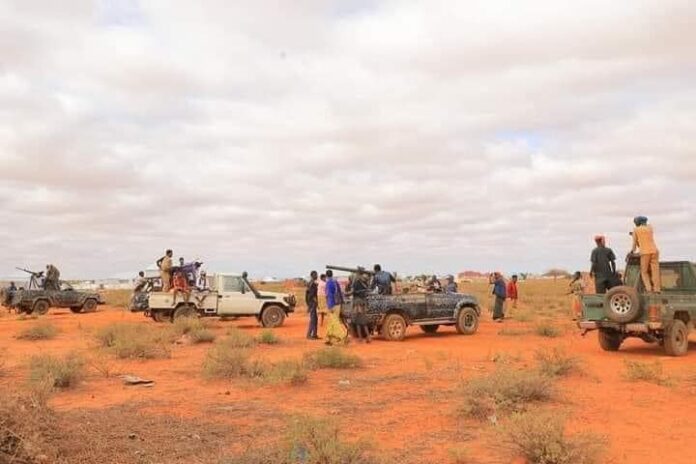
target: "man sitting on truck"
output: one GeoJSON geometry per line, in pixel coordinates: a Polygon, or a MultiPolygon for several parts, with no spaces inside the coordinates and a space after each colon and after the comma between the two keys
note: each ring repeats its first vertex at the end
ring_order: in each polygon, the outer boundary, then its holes
{"type": "Polygon", "coordinates": [[[648,225],[648,218],[644,216],[639,216],[634,219],[635,228],[633,232],[633,242],[631,254],[634,254],[639,248],[641,277],[644,285],[647,292],[652,293],[661,293],[661,281],[659,259],[659,251],[654,239],[654,234],[652,226],[648,225]]]}

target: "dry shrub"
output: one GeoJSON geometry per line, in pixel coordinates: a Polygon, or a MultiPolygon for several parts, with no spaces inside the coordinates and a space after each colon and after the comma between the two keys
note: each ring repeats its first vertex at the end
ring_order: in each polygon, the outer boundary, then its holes
{"type": "Polygon", "coordinates": [[[251,359],[248,350],[236,348],[224,341],[215,345],[208,351],[203,364],[203,375],[207,378],[233,379],[242,377],[251,378],[260,378],[267,372],[267,366],[259,361],[251,359]]]}
{"type": "Polygon", "coordinates": [[[21,395],[1,390],[0,395],[0,463],[15,463],[19,464],[41,462],[55,462],[54,447],[49,444],[46,438],[47,433],[53,429],[54,421],[53,415],[42,398],[37,398],[25,393],[21,395]]]}
{"type": "Polygon", "coordinates": [[[327,347],[314,352],[305,354],[305,360],[308,366],[313,369],[323,369],[327,368],[334,369],[346,369],[357,368],[362,365],[362,361],[358,356],[347,353],[340,347],[327,347]]]}
{"type": "Polygon", "coordinates": [[[35,355],[30,360],[30,370],[29,379],[30,383],[39,386],[47,384],[55,388],[67,389],[75,386],[84,376],[84,360],[76,354],[70,354],[63,358],[45,354],[43,355],[35,355]]]}
{"type": "Polygon", "coordinates": [[[227,337],[223,341],[224,344],[230,347],[237,348],[250,348],[256,346],[256,341],[253,337],[237,328],[230,328],[227,333],[227,337]]]}
{"type": "Polygon", "coordinates": [[[565,350],[559,347],[552,347],[554,348],[540,349],[535,352],[535,357],[537,361],[539,370],[542,374],[553,377],[564,376],[581,371],[579,358],[571,355],[567,354],[565,350]]]}
{"type": "Polygon", "coordinates": [[[299,360],[285,360],[274,364],[269,370],[267,374],[267,380],[272,383],[288,383],[292,385],[300,385],[306,383],[308,379],[308,373],[305,364],[299,360]]]}
{"type": "Polygon", "coordinates": [[[132,291],[123,289],[118,289],[114,290],[106,290],[101,293],[105,300],[106,304],[113,307],[128,308],[130,304],[130,302],[132,295],[132,291]]]}
{"type": "Polygon", "coordinates": [[[538,324],[535,328],[535,333],[539,336],[553,338],[559,337],[561,334],[561,330],[554,325],[548,322],[538,324]]]}
{"type": "Polygon", "coordinates": [[[40,340],[53,339],[57,335],[59,331],[57,327],[49,322],[40,322],[35,325],[24,330],[17,336],[18,339],[27,340],[40,340]]]}
{"type": "Polygon", "coordinates": [[[161,331],[154,327],[140,324],[117,323],[106,326],[98,331],[96,336],[101,346],[112,352],[121,359],[132,358],[150,359],[163,358],[169,358],[171,355],[170,345],[173,340],[172,332],[167,330],[161,331]]]}
{"type": "Polygon", "coordinates": [[[179,318],[175,320],[172,326],[172,330],[176,337],[187,336],[193,344],[201,343],[210,343],[214,341],[216,337],[214,333],[210,330],[208,325],[202,320],[196,317],[191,317],[189,318],[179,318]]]}
{"type": "Polygon", "coordinates": [[[635,382],[641,381],[655,384],[663,386],[670,386],[672,383],[671,379],[664,374],[662,363],[659,360],[652,363],[626,360],[625,363],[625,378],[630,381],[635,382]]]}
{"type": "Polygon", "coordinates": [[[550,401],[554,395],[554,389],[550,379],[546,376],[534,371],[525,371],[517,370],[507,367],[502,367],[491,374],[485,376],[472,379],[462,387],[460,395],[463,399],[458,411],[461,415],[483,419],[504,413],[524,411],[529,403],[543,402],[550,401]]]}
{"type": "Polygon", "coordinates": [[[606,443],[605,438],[592,434],[583,433],[570,436],[565,434],[565,419],[556,413],[548,412],[528,412],[514,415],[502,429],[502,441],[510,451],[513,457],[523,457],[528,464],[594,464],[598,462],[606,443]]]}
{"type": "Polygon", "coordinates": [[[265,344],[272,345],[277,344],[281,341],[279,339],[272,330],[266,329],[261,332],[257,339],[259,344],[265,344]]]}
{"type": "Polygon", "coordinates": [[[294,421],[290,430],[280,442],[265,446],[255,446],[242,455],[231,459],[223,460],[222,464],[377,464],[381,461],[373,454],[373,447],[368,443],[364,441],[349,443],[343,440],[339,429],[334,421],[327,419],[318,419],[303,417],[294,421]]]}

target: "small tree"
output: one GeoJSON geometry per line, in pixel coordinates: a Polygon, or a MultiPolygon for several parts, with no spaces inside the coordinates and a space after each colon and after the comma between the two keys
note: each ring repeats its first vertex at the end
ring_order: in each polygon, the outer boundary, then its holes
{"type": "Polygon", "coordinates": [[[571,274],[567,271],[563,269],[551,269],[542,275],[545,277],[551,277],[555,280],[560,277],[563,278],[567,278],[571,276],[571,274]]]}

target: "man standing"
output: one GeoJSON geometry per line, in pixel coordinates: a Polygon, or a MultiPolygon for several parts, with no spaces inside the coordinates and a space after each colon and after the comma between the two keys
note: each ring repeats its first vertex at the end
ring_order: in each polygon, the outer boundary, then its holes
{"type": "Polygon", "coordinates": [[[494,309],[493,314],[493,320],[499,322],[503,322],[504,316],[504,305],[506,298],[506,283],[501,273],[495,272],[493,277],[494,281],[493,294],[495,297],[494,309]]]}
{"type": "Polygon", "coordinates": [[[518,294],[518,286],[517,288],[518,277],[517,275],[513,275],[510,282],[508,283],[506,291],[507,298],[511,300],[513,310],[517,308],[518,294]]]}
{"type": "Polygon", "coordinates": [[[597,294],[605,294],[612,286],[615,281],[616,267],[616,256],[611,248],[606,247],[606,240],[604,236],[599,235],[595,237],[596,248],[591,252],[591,265],[590,275],[595,279],[595,290],[597,294]]]}
{"type": "Polygon", "coordinates": [[[53,264],[48,264],[46,267],[46,276],[44,282],[44,290],[60,290],[59,278],[60,280],[60,272],[53,264]]]}
{"type": "Polygon", "coordinates": [[[454,276],[450,275],[447,278],[447,283],[445,288],[445,292],[448,293],[458,293],[458,287],[455,281],[454,280],[454,276]]]}
{"type": "Polygon", "coordinates": [[[317,280],[318,276],[316,271],[311,271],[310,276],[310,280],[306,289],[305,298],[308,310],[309,320],[309,325],[307,335],[307,339],[312,340],[318,340],[319,338],[317,333],[318,319],[317,313],[318,305],[318,287],[317,280]]]}
{"type": "Polygon", "coordinates": [[[327,307],[329,312],[332,313],[336,310],[340,310],[340,305],[342,302],[342,294],[341,289],[337,281],[333,277],[333,270],[327,270],[326,275],[327,279],[326,284],[326,293],[327,307]]]}
{"type": "Polygon", "coordinates": [[[173,251],[170,249],[168,249],[163,257],[157,261],[157,265],[160,270],[160,274],[162,282],[162,291],[167,292],[171,290],[172,284],[172,261],[173,251]]]}
{"type": "Polygon", "coordinates": [[[375,273],[372,279],[371,289],[377,289],[378,293],[382,295],[392,295],[392,284],[396,282],[395,277],[391,274],[385,271],[383,271],[380,264],[375,264],[373,268],[375,273]]]}
{"type": "Polygon", "coordinates": [[[319,277],[318,286],[318,303],[319,325],[321,327],[323,327],[325,319],[327,313],[326,298],[326,275],[322,273],[319,277]]]}
{"type": "Polygon", "coordinates": [[[358,340],[363,340],[367,343],[371,343],[369,324],[369,320],[367,316],[367,303],[366,299],[370,291],[368,275],[360,269],[354,277],[351,288],[353,305],[352,308],[352,323],[354,332],[357,336],[358,340]]]}
{"type": "Polygon", "coordinates": [[[639,216],[634,219],[635,228],[633,232],[633,242],[631,254],[635,253],[639,248],[641,276],[644,286],[647,292],[661,293],[661,281],[659,259],[659,251],[654,239],[654,234],[652,226],[648,225],[648,218],[643,216],[639,216]]]}

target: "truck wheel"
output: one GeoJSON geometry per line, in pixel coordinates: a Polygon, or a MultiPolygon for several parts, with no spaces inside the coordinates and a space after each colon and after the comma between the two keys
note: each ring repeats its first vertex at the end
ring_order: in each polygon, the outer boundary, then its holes
{"type": "Polygon", "coordinates": [[[468,335],[472,335],[477,331],[478,327],[479,321],[477,313],[475,309],[470,307],[464,307],[460,309],[457,319],[456,326],[457,331],[461,334],[468,335]]]}
{"type": "Polygon", "coordinates": [[[48,301],[44,300],[40,300],[36,302],[35,302],[32,309],[31,313],[36,313],[34,314],[42,315],[46,314],[49,310],[50,309],[50,305],[48,301]]]}
{"type": "Polygon", "coordinates": [[[77,314],[78,313],[82,312],[82,307],[70,307],[70,311],[77,314]]]}
{"type": "Polygon", "coordinates": [[[427,334],[434,334],[438,331],[439,327],[439,325],[422,325],[420,327],[423,332],[427,334]]]}
{"type": "Polygon", "coordinates": [[[382,327],[382,334],[385,339],[391,341],[402,341],[405,337],[407,326],[404,317],[399,314],[391,314],[386,317],[382,327]]]}
{"type": "Polygon", "coordinates": [[[152,311],[151,314],[152,319],[158,323],[171,322],[171,313],[170,309],[165,311],[152,311]]]}
{"type": "Polygon", "coordinates": [[[96,300],[95,300],[91,298],[85,301],[82,307],[82,312],[86,313],[89,312],[95,312],[98,304],[96,300]]]}
{"type": "Polygon", "coordinates": [[[274,328],[282,326],[284,322],[285,316],[285,310],[281,307],[277,305],[270,305],[265,308],[262,313],[261,318],[261,323],[264,328],[274,328]]]}
{"type": "Polygon", "coordinates": [[[189,304],[185,304],[176,308],[173,314],[172,320],[175,320],[183,318],[193,318],[198,316],[198,312],[194,306],[189,304]]]}
{"type": "Polygon", "coordinates": [[[621,286],[613,288],[607,292],[604,303],[605,315],[611,320],[618,323],[628,323],[634,321],[640,316],[641,310],[640,299],[637,290],[631,287],[625,286],[621,286]]]}
{"type": "Polygon", "coordinates": [[[623,337],[619,332],[609,329],[600,329],[598,332],[598,338],[600,346],[604,351],[618,351],[623,341],[623,337]]]}
{"type": "Polygon", "coordinates": [[[686,354],[688,350],[688,337],[689,331],[685,323],[679,319],[675,319],[665,330],[664,337],[664,349],[666,354],[670,356],[682,356],[686,354]]]}

